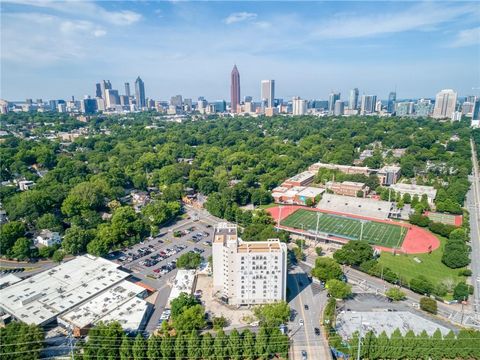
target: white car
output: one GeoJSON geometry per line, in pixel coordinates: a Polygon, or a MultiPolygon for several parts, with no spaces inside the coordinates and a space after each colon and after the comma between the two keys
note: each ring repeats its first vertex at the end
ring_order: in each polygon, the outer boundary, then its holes
{"type": "Polygon", "coordinates": [[[304,321],[305,320],[301,319],[299,321],[300,326],[303,326],[304,325],[304,321]]]}

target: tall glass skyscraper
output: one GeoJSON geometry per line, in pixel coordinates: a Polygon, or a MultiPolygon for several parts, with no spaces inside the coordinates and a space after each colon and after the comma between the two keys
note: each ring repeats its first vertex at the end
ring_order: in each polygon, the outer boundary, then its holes
{"type": "Polygon", "coordinates": [[[135,95],[137,107],[140,109],[145,107],[146,105],[145,96],[145,92],[144,83],[140,77],[138,76],[135,82],[135,95]]]}
{"type": "Polygon", "coordinates": [[[349,103],[349,109],[353,110],[357,109],[358,103],[359,92],[358,88],[353,88],[355,89],[350,90],[349,103]]]}
{"type": "Polygon", "coordinates": [[[340,93],[330,93],[329,96],[329,103],[328,105],[329,113],[334,113],[335,105],[336,101],[339,100],[340,100],[340,93]]]}
{"type": "Polygon", "coordinates": [[[390,92],[389,95],[387,105],[387,112],[391,114],[395,112],[396,93],[397,92],[390,92]]]}
{"type": "Polygon", "coordinates": [[[234,66],[231,73],[231,87],[230,91],[231,95],[231,112],[235,113],[239,112],[240,98],[240,74],[235,64],[234,66]]]}
{"type": "Polygon", "coordinates": [[[130,97],[131,93],[130,92],[130,86],[129,82],[125,82],[125,95],[128,97],[130,97]]]}

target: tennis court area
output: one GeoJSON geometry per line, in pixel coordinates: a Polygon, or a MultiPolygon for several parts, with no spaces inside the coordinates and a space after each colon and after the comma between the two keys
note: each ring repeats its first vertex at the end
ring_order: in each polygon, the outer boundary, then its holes
{"type": "Polygon", "coordinates": [[[362,220],[346,216],[330,214],[303,209],[298,209],[281,221],[280,225],[292,228],[315,232],[317,224],[317,216],[318,218],[318,232],[350,240],[364,240],[374,245],[382,246],[390,248],[400,248],[407,232],[407,228],[401,226],[368,220],[362,220]]]}
{"type": "Polygon", "coordinates": [[[430,220],[431,220],[435,222],[439,222],[444,224],[451,225],[460,226],[462,222],[462,217],[459,215],[454,215],[442,213],[432,212],[427,212],[426,214],[430,220]]]}

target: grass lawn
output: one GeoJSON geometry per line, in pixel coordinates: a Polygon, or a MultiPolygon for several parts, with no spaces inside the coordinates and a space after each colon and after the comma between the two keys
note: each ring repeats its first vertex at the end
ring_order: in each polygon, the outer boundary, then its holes
{"type": "Polygon", "coordinates": [[[453,279],[455,285],[456,284],[465,277],[457,275],[461,269],[452,269],[443,264],[441,260],[443,253],[443,248],[447,239],[437,236],[441,242],[441,246],[430,254],[397,255],[395,256],[388,252],[382,252],[380,257],[379,262],[398,274],[404,279],[408,281],[416,277],[422,275],[432,282],[434,284],[438,284],[449,278],[453,279]],[[416,262],[414,258],[420,259],[421,263],[416,262]]]}
{"type": "Polygon", "coordinates": [[[350,240],[357,240],[361,239],[367,241],[372,244],[392,248],[396,248],[400,247],[406,234],[406,228],[391,224],[367,220],[362,220],[351,217],[324,213],[303,209],[299,209],[281,221],[281,225],[298,229],[302,229],[315,232],[318,220],[318,230],[320,232],[350,240]]]}
{"type": "Polygon", "coordinates": [[[271,208],[277,206],[279,206],[275,203],[272,203],[268,204],[263,204],[257,207],[259,209],[265,210],[269,208],[271,208]]]}

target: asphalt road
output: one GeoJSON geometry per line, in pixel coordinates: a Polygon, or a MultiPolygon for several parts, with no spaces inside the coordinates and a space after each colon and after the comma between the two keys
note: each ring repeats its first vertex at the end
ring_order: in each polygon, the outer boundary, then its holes
{"type": "Polygon", "coordinates": [[[471,140],[472,154],[473,173],[471,177],[472,185],[470,190],[467,194],[466,202],[470,215],[470,237],[472,250],[471,255],[472,284],[474,287],[474,294],[472,303],[475,314],[476,320],[480,322],[480,174],[473,140],[471,140]]]}
{"type": "Polygon", "coordinates": [[[288,324],[289,334],[292,342],[291,355],[293,360],[302,359],[302,351],[306,351],[308,360],[322,360],[331,358],[329,353],[328,346],[324,340],[323,335],[315,335],[314,329],[317,328],[321,329],[320,322],[321,314],[326,302],[326,295],[325,291],[314,293],[312,286],[309,282],[307,274],[302,268],[297,266],[290,271],[287,277],[287,286],[290,292],[289,301],[290,308],[294,311],[295,315],[288,324]],[[303,326],[299,321],[303,319],[303,326]],[[308,311],[305,307],[308,306],[308,311]]]}

